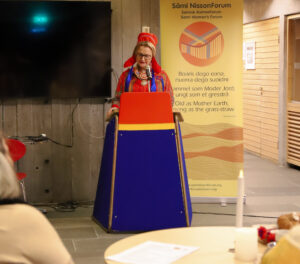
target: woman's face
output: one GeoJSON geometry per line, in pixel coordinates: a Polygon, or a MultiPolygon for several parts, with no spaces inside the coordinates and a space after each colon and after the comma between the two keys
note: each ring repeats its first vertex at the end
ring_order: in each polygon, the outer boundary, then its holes
{"type": "Polygon", "coordinates": [[[140,71],[141,70],[145,70],[147,65],[149,65],[151,63],[152,57],[152,52],[151,48],[144,46],[140,46],[138,50],[137,49],[136,58],[137,65],[140,71]]]}

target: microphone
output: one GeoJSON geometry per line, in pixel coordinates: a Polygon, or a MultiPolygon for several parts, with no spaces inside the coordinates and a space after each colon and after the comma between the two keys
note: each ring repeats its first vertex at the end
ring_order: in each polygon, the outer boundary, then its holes
{"type": "Polygon", "coordinates": [[[149,65],[147,65],[146,68],[146,74],[148,78],[148,79],[152,79],[152,74],[151,69],[149,65]]]}

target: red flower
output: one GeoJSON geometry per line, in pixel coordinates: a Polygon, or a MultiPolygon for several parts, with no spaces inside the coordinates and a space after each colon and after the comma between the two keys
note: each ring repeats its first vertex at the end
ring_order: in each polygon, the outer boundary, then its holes
{"type": "Polygon", "coordinates": [[[266,244],[270,242],[276,241],[275,240],[275,234],[270,232],[273,229],[266,229],[265,227],[261,226],[258,229],[258,235],[261,240],[261,242],[265,243],[266,244]]]}
{"type": "Polygon", "coordinates": [[[275,241],[275,234],[270,232],[268,235],[267,240],[268,242],[272,242],[275,241]]]}
{"type": "Polygon", "coordinates": [[[258,228],[258,236],[262,239],[264,239],[266,235],[267,231],[267,229],[265,227],[261,226],[258,228]]]}

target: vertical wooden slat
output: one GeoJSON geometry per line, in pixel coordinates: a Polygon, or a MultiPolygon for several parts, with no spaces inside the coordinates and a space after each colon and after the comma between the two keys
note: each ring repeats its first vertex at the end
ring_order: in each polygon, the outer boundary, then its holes
{"type": "MultiPolygon", "coordinates": [[[[18,161],[18,171],[26,173],[25,184],[28,201],[33,202],[47,202],[52,199],[52,195],[51,191],[52,187],[52,179],[51,171],[49,167],[47,161],[50,157],[50,147],[48,143],[30,143],[30,141],[26,141],[25,143],[27,150],[25,156],[18,161]]],[[[27,136],[37,136],[43,133],[48,133],[51,129],[51,106],[47,103],[45,104],[43,100],[36,99],[32,100],[28,99],[18,100],[17,110],[18,136],[22,137],[27,136]]]]}
{"type": "Polygon", "coordinates": [[[96,192],[98,180],[103,147],[104,143],[104,131],[103,126],[104,128],[103,111],[103,104],[99,100],[94,98],[95,99],[91,99],[90,110],[91,117],[90,120],[91,124],[90,131],[90,165],[91,163],[90,170],[90,183],[88,195],[86,199],[90,201],[96,200],[95,199],[96,192]]]}
{"type": "Polygon", "coordinates": [[[115,90],[117,85],[118,79],[123,70],[123,64],[124,60],[123,53],[122,22],[122,0],[115,0],[111,2],[112,14],[112,22],[111,20],[113,30],[111,38],[111,47],[112,53],[111,53],[112,75],[112,86],[111,84],[112,90],[111,95],[114,96],[115,90]]]}
{"type": "Polygon", "coordinates": [[[244,136],[245,149],[255,153],[260,156],[266,157],[274,161],[278,162],[278,135],[279,87],[279,17],[244,25],[243,42],[255,41],[256,48],[255,53],[256,65],[256,69],[252,70],[244,70],[243,79],[243,92],[244,114],[244,136]]]}
{"type": "Polygon", "coordinates": [[[100,166],[101,154],[103,146],[103,104],[99,103],[99,99],[83,99],[78,106],[76,113],[74,116],[74,138],[80,138],[81,140],[75,141],[74,147],[72,153],[72,173],[73,197],[80,201],[92,201],[95,197],[100,166]],[[87,161],[89,162],[82,162],[87,161]]]}
{"type": "Polygon", "coordinates": [[[150,22],[151,32],[155,34],[159,40],[156,49],[156,56],[155,56],[158,62],[160,63],[161,59],[161,54],[160,50],[161,50],[160,31],[160,1],[158,0],[154,1],[148,1],[151,2],[150,13],[150,22]]]}
{"type": "Polygon", "coordinates": [[[138,12],[138,10],[141,11],[141,0],[123,0],[122,3],[122,27],[123,37],[122,35],[123,43],[123,61],[125,62],[128,58],[132,56],[132,53],[135,46],[137,42],[137,37],[140,32],[141,32],[142,28],[142,23],[141,12],[138,12]]]}
{"type": "Polygon", "coordinates": [[[76,200],[85,201],[87,197],[87,194],[89,191],[91,177],[90,172],[90,138],[90,116],[89,109],[90,99],[82,99],[78,105],[74,114],[73,124],[74,136],[75,141],[72,150],[72,193],[76,200]]]}
{"type": "MultiPolygon", "coordinates": [[[[39,176],[39,172],[35,169],[38,165],[35,161],[35,149],[36,151],[35,145],[31,144],[27,144],[26,147],[27,148],[26,153],[24,157],[18,161],[19,166],[18,170],[27,174],[27,176],[24,181],[25,182],[27,198],[29,202],[33,202],[38,200],[41,193],[40,190],[39,176]]],[[[29,99],[22,99],[18,100],[16,113],[17,123],[17,135],[21,137],[34,135],[32,115],[33,100],[29,99]]]]}
{"type": "Polygon", "coordinates": [[[286,89],[287,93],[287,146],[287,162],[295,165],[300,166],[300,154],[299,150],[300,138],[300,108],[299,104],[300,94],[300,90],[298,86],[300,80],[298,75],[300,71],[298,66],[300,59],[299,45],[300,43],[300,14],[288,16],[287,23],[287,85],[286,89]]]}
{"type": "Polygon", "coordinates": [[[11,99],[9,100],[3,100],[2,117],[3,118],[2,123],[2,127],[4,135],[9,136],[16,136],[17,134],[17,100],[11,99]]]}
{"type": "MultiPolygon", "coordinates": [[[[52,181],[52,176],[51,171],[48,160],[50,160],[51,156],[51,145],[47,142],[42,142],[40,143],[36,143],[32,145],[32,149],[34,157],[34,163],[35,179],[38,183],[38,187],[34,189],[35,198],[31,200],[34,202],[47,202],[52,199],[52,188],[53,190],[52,181]]],[[[32,103],[32,130],[31,135],[37,136],[41,134],[49,134],[51,130],[51,104],[43,99],[35,99],[32,103]]],[[[28,175],[28,180],[32,176],[28,175]]],[[[34,197],[29,192],[29,196],[34,197]]]]}
{"type": "Polygon", "coordinates": [[[52,153],[50,163],[51,171],[52,175],[53,193],[53,201],[58,202],[64,202],[73,200],[72,191],[72,170],[71,166],[73,157],[72,156],[74,145],[72,115],[73,110],[76,105],[76,99],[53,99],[52,102],[52,117],[51,115],[52,130],[49,137],[55,141],[61,144],[50,143],[52,148],[52,153]],[[66,147],[71,146],[73,147],[66,147]]]}
{"type": "Polygon", "coordinates": [[[295,165],[300,166],[300,106],[296,103],[292,102],[288,104],[287,115],[287,162],[295,165]]]}

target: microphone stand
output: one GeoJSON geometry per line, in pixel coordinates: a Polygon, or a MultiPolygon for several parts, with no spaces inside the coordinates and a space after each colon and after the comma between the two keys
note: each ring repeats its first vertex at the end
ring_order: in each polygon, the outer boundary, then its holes
{"type": "Polygon", "coordinates": [[[152,78],[151,69],[149,65],[147,65],[146,70],[146,74],[148,79],[147,83],[148,81],[148,92],[151,92],[151,80],[152,78]]]}
{"type": "Polygon", "coordinates": [[[151,90],[151,85],[150,87],[151,80],[148,79],[147,84],[148,82],[148,91],[150,94],[151,90]]]}

